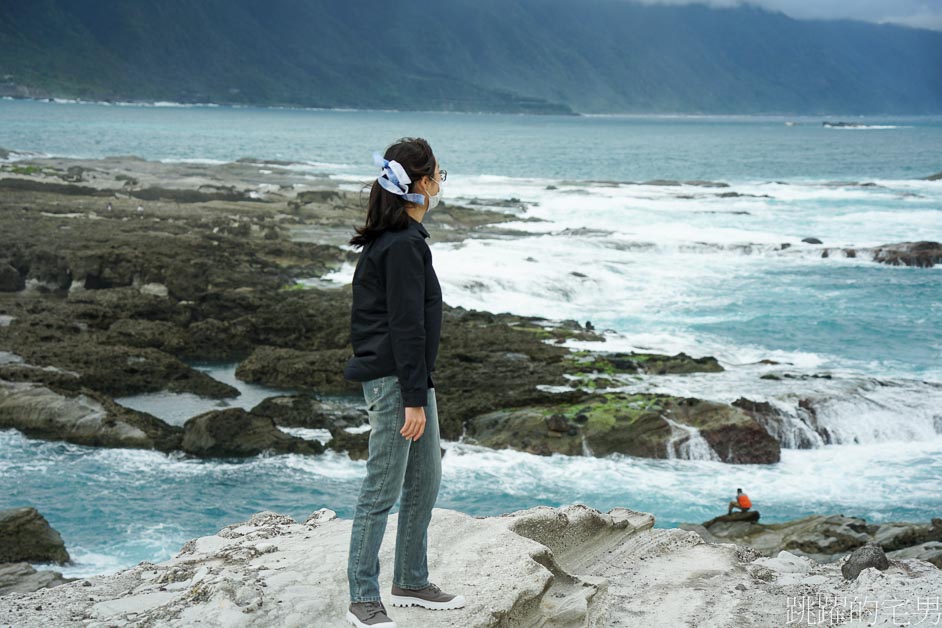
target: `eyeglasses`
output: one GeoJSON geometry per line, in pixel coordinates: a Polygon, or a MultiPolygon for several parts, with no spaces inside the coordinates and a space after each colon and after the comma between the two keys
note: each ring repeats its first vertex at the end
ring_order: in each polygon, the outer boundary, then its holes
{"type": "Polygon", "coordinates": [[[443,182],[446,180],[447,176],[447,170],[443,169],[440,169],[440,176],[439,181],[443,182]]]}

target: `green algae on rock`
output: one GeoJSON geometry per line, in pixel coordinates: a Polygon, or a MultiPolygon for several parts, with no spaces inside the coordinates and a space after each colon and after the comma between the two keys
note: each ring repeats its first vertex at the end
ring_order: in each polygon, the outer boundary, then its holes
{"type": "Polygon", "coordinates": [[[605,393],[590,397],[584,401],[498,410],[478,416],[470,421],[466,437],[469,442],[493,448],[511,448],[544,455],[553,454],[605,456],[614,453],[653,458],[678,457],[678,448],[682,443],[675,430],[676,424],[696,429],[719,460],[732,463],[776,463],[780,456],[780,444],[765,431],[754,417],[742,409],[728,404],[656,394],[605,393]],[[571,428],[565,432],[548,428],[548,419],[562,416],[571,428]]]}

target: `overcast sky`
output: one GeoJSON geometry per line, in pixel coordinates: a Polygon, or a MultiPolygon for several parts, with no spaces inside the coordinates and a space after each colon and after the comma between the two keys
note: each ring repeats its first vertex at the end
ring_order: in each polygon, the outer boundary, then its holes
{"type": "MultiPolygon", "coordinates": [[[[942,0],[750,0],[750,4],[757,4],[770,9],[777,10],[796,18],[847,18],[864,20],[874,22],[889,22],[924,28],[942,30],[942,0]]],[[[727,6],[744,3],[740,0],[641,0],[647,3],[660,3],[683,4],[698,2],[704,2],[717,6],[727,6]]]]}

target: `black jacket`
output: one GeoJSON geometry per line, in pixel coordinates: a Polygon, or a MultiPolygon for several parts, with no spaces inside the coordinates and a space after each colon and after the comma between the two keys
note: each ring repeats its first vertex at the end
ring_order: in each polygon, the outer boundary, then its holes
{"type": "Polygon", "coordinates": [[[351,381],[364,381],[394,374],[398,376],[405,406],[414,407],[427,405],[428,389],[434,387],[431,375],[437,358],[442,322],[442,291],[432,261],[431,251],[425,240],[430,235],[421,223],[410,217],[408,228],[398,231],[386,231],[362,248],[352,280],[353,296],[351,320],[351,339],[354,355],[344,367],[344,377],[351,381]]]}

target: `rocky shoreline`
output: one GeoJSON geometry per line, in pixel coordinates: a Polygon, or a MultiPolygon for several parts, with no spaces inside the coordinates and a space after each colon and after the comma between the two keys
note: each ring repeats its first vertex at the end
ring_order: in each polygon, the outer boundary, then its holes
{"type": "MultiPolygon", "coordinates": [[[[188,392],[225,401],[239,392],[187,364],[191,360],[237,360],[239,380],[295,391],[280,403],[299,416],[309,409],[312,394],[350,396],[350,407],[317,412],[294,426],[330,428],[332,437],[326,445],[364,458],[368,434],[348,431],[365,425],[365,414],[357,409],[358,386],[341,378],[348,351],[349,288],[316,279],[357,257],[344,243],[362,216],[362,196],[339,188],[330,178],[297,173],[288,163],[243,159],[227,164],[161,163],[128,156],[97,160],[38,158],[0,164],[0,392],[0,428],[16,428],[28,436],[97,446],[138,447],[203,456],[252,455],[264,450],[319,453],[324,447],[280,432],[279,413],[264,407],[213,411],[179,425],[117,405],[112,397],[160,391],[188,392]]],[[[604,335],[575,321],[559,321],[446,307],[439,376],[442,437],[544,454],[605,455],[612,452],[654,457],[682,457],[688,439],[701,434],[723,462],[762,463],[778,461],[779,444],[763,427],[757,404],[724,404],[660,395],[605,392],[606,375],[633,373],[656,375],[723,371],[714,358],[604,352],[604,335]],[[559,345],[573,339],[598,342],[600,350],[576,352],[559,345]]],[[[458,241],[470,237],[530,237],[500,225],[519,216],[492,210],[446,205],[426,218],[436,241],[458,241]]]]}
{"type": "MultiPolygon", "coordinates": [[[[201,457],[245,457],[267,452],[317,455],[330,448],[364,460],[369,438],[358,385],[341,378],[348,347],[350,289],[318,278],[357,258],[344,244],[362,215],[362,196],[339,188],[330,178],[297,173],[286,163],[246,159],[227,164],[170,164],[120,157],[99,160],[29,159],[0,165],[0,429],[16,429],[32,439],[62,440],[87,446],[143,448],[201,457]],[[218,400],[220,407],[175,424],[117,403],[115,397],[161,391],[184,392],[218,400]],[[231,405],[240,392],[189,364],[201,360],[236,362],[239,380],[286,390],[248,409],[231,405]],[[327,430],[331,437],[322,441],[291,435],[290,428],[327,430]]],[[[614,453],[653,458],[707,458],[731,464],[777,463],[783,446],[813,446],[812,442],[784,442],[782,409],[744,396],[729,403],[659,393],[623,392],[624,378],[718,376],[726,370],[714,357],[605,351],[606,333],[579,322],[468,310],[446,304],[437,389],[442,438],[545,455],[605,456],[614,453]],[[569,349],[570,340],[593,349],[569,349]]],[[[552,512],[532,508],[520,517],[534,534],[550,520],[578,526],[587,521],[617,537],[625,522],[641,516],[653,541],[720,560],[730,571],[721,578],[740,592],[773,580],[742,579],[742,550],[724,544],[755,547],[788,574],[800,573],[820,584],[835,575],[835,567],[800,561],[803,554],[825,564],[874,542],[885,549],[899,573],[928,573],[917,558],[939,565],[940,524],[871,524],[839,515],[768,525],[749,520],[690,524],[694,532],[649,530],[654,517],[630,511],[585,514],[572,506],[552,512]]],[[[238,553],[239,570],[271,550],[251,545],[222,556],[208,551],[179,572],[180,557],[157,566],[143,564],[112,576],[71,583],[54,572],[36,572],[24,558],[0,558],[0,593],[56,586],[63,593],[21,597],[0,606],[0,623],[105,620],[130,622],[211,614],[204,605],[223,598],[243,612],[249,598],[260,622],[286,620],[264,595],[234,593],[220,569],[238,553]],[[161,583],[151,606],[133,608],[117,602],[133,587],[151,590],[149,583],[161,583]],[[207,589],[195,577],[199,561],[206,561],[207,589]],[[92,594],[95,604],[77,600],[75,590],[92,594]]],[[[561,591],[560,617],[606,617],[596,571],[585,578],[524,552],[506,569],[545,570],[526,597],[475,610],[508,624],[546,612],[547,591],[561,591]]],[[[531,237],[502,225],[521,216],[480,208],[444,204],[426,219],[434,242],[455,242],[474,237],[531,237]]],[[[268,514],[254,518],[252,539],[286,536],[310,552],[305,526],[268,514]]],[[[443,538],[449,525],[467,526],[475,534],[491,533],[515,515],[479,519],[437,509],[443,538]]],[[[807,433],[827,444],[833,436],[816,419],[817,398],[808,394],[794,409],[807,433]]],[[[930,247],[910,247],[913,265],[935,264],[930,247]]],[[[688,596],[694,572],[686,573],[673,596],[688,596]]],[[[323,513],[314,520],[340,534],[342,525],[323,513]]],[[[573,559],[557,540],[542,536],[537,540],[573,559]]],[[[741,603],[759,614],[764,593],[741,603]]],[[[886,263],[909,263],[887,245],[886,263]]],[[[633,591],[616,577],[612,590],[633,591]]],[[[644,550],[637,560],[662,560],[644,550]]],[[[783,605],[785,587],[770,598],[783,605]]],[[[325,600],[325,614],[341,602],[325,600]]],[[[762,379],[798,377],[785,372],[762,379]]]]}
{"type": "MultiPolygon", "coordinates": [[[[942,587],[942,571],[928,562],[910,557],[888,558],[877,545],[866,545],[824,564],[785,550],[765,557],[749,547],[726,542],[713,543],[686,529],[654,529],[654,515],[619,507],[604,513],[578,503],[558,508],[542,506],[489,517],[474,517],[449,509],[434,508],[428,536],[430,579],[447,591],[464,594],[467,606],[453,611],[432,612],[419,608],[391,609],[395,621],[429,627],[678,625],[760,627],[794,624],[810,626],[822,611],[832,625],[855,620],[871,625],[893,608],[895,617],[913,624],[930,613],[927,625],[938,622],[938,594],[942,587]]],[[[274,512],[258,512],[247,521],[228,525],[216,534],[188,541],[173,558],[159,563],[143,562],[112,575],[92,577],[30,592],[12,592],[0,599],[0,626],[189,626],[342,626],[347,604],[346,554],[352,522],[323,507],[301,522],[274,512]]],[[[380,553],[380,590],[388,598],[398,514],[390,515],[380,553]]]]}
{"type": "MultiPolygon", "coordinates": [[[[16,161],[0,163],[0,428],[17,428],[27,436],[97,446],[147,448],[203,456],[252,455],[265,450],[318,453],[326,446],[362,459],[366,454],[365,413],[360,409],[358,385],[341,378],[348,354],[350,288],[319,278],[356,260],[357,253],[345,244],[363,215],[364,194],[341,189],[331,177],[300,171],[287,162],[245,158],[226,164],[164,163],[130,156],[99,159],[27,158],[20,152],[16,161]],[[236,361],[239,380],[287,390],[275,414],[272,405],[214,411],[179,425],[115,404],[114,397],[161,391],[185,392],[219,400],[224,409],[240,392],[188,364],[194,361],[236,361]],[[329,442],[307,442],[279,431],[281,414],[304,415],[317,395],[347,398],[347,406],[318,403],[318,412],[289,426],[330,429],[329,442]]],[[[512,448],[537,454],[604,455],[614,453],[657,458],[701,458],[741,464],[778,462],[781,448],[832,442],[832,434],[816,418],[816,407],[828,401],[810,394],[788,410],[745,397],[729,402],[624,390],[625,378],[721,374],[725,369],[715,358],[604,351],[606,334],[578,322],[469,310],[446,306],[437,381],[442,437],[497,448],[512,448]],[[574,350],[564,345],[573,340],[588,342],[594,348],[574,350]]],[[[426,218],[434,242],[456,242],[473,237],[526,238],[532,234],[506,228],[503,223],[523,220],[517,198],[483,209],[472,199],[469,207],[445,204],[426,218]]],[[[932,266],[936,259],[934,243],[907,244],[880,246],[876,261],[932,266]]],[[[762,374],[762,380],[797,377],[784,370],[762,374]]]]}
{"type": "Polygon", "coordinates": [[[772,556],[784,550],[823,563],[837,561],[844,555],[867,545],[877,545],[891,558],[919,558],[942,569],[942,518],[934,518],[928,523],[890,522],[874,525],[859,517],[847,517],[841,514],[831,515],[814,515],[784,522],[769,524],[759,523],[760,513],[756,510],[720,516],[700,524],[680,524],[681,528],[698,533],[706,542],[719,543],[731,542],[748,546],[763,555],[772,556]]]}

